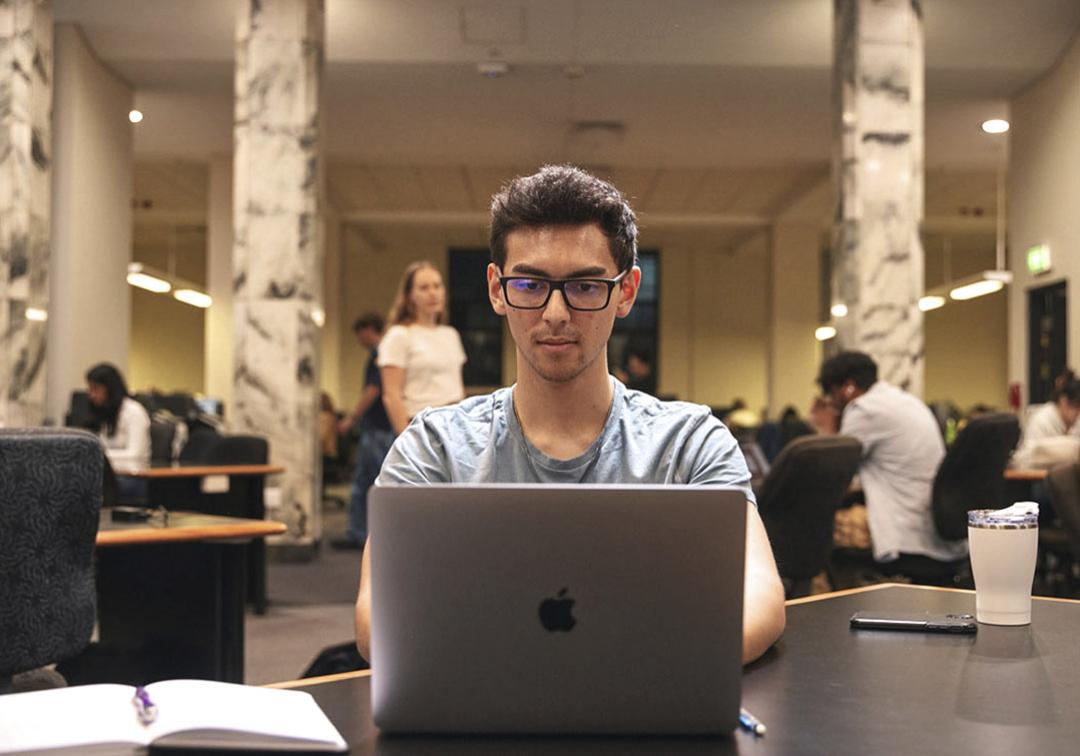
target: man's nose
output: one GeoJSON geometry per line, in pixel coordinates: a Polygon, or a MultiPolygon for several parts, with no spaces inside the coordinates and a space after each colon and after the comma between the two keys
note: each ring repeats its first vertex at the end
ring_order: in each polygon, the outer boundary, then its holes
{"type": "Polygon", "coordinates": [[[560,290],[552,291],[547,304],[543,312],[543,320],[550,322],[555,321],[555,322],[568,320],[570,316],[570,310],[566,303],[564,293],[560,290]]]}

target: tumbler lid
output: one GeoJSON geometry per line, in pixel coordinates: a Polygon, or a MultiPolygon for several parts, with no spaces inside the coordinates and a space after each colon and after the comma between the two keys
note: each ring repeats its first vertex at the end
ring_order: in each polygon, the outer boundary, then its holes
{"type": "Polygon", "coordinates": [[[968,512],[968,527],[998,529],[1025,529],[1037,527],[1038,523],[1039,505],[1035,502],[1026,501],[1016,503],[1008,508],[997,510],[984,509],[980,510],[972,510],[968,512]]]}

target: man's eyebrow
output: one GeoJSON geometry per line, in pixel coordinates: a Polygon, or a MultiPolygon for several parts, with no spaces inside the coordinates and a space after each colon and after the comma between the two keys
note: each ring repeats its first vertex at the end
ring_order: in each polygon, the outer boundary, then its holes
{"type": "MultiPolygon", "coordinates": [[[[606,277],[608,274],[605,268],[601,266],[592,266],[573,271],[565,277],[568,278],[601,277],[606,277]]],[[[552,278],[549,272],[539,268],[526,264],[517,264],[512,267],[510,273],[515,274],[552,278]]]]}

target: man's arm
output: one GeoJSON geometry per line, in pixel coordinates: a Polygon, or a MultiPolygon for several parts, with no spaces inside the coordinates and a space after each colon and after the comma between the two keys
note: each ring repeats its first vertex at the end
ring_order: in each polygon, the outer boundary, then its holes
{"type": "Polygon", "coordinates": [[[356,645],[359,652],[364,659],[370,660],[370,623],[371,605],[370,582],[370,538],[364,549],[359,590],[355,608],[356,645]]]}
{"type": "Polygon", "coordinates": [[[366,384],[362,391],[358,403],[351,415],[342,419],[337,426],[340,433],[345,433],[366,413],[374,403],[380,399],[381,394],[381,390],[379,386],[375,384],[366,384]]]}
{"type": "Polygon", "coordinates": [[[783,586],[779,576],[768,537],[755,505],[748,502],[747,509],[742,658],[744,665],[763,655],[783,633],[786,623],[783,586]]]}

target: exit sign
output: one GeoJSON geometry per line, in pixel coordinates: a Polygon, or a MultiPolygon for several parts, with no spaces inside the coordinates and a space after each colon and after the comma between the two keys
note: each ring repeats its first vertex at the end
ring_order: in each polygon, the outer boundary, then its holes
{"type": "Polygon", "coordinates": [[[1026,253],[1026,263],[1029,273],[1036,275],[1048,272],[1051,267],[1051,255],[1049,246],[1045,244],[1029,247],[1026,253]]]}

